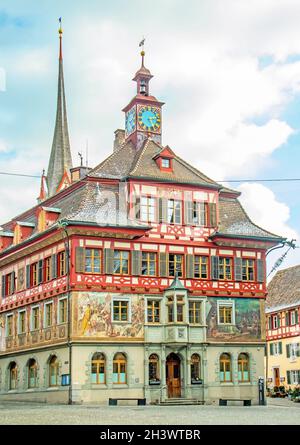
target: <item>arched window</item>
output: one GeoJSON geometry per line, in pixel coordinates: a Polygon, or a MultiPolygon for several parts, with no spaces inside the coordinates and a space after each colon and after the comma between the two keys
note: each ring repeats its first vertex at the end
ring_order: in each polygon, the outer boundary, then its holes
{"type": "Polygon", "coordinates": [[[36,360],[32,359],[31,358],[28,362],[28,388],[36,388],[37,386],[37,365],[36,360]]]}
{"type": "Polygon", "coordinates": [[[127,363],[125,355],[122,353],[118,353],[114,356],[113,363],[113,383],[118,384],[126,384],[127,380],[127,363]]]}
{"type": "Polygon", "coordinates": [[[159,374],[159,357],[155,354],[151,354],[149,358],[149,384],[156,384],[160,382],[159,374]]]}
{"type": "Polygon", "coordinates": [[[191,383],[198,383],[201,379],[201,367],[200,356],[197,354],[193,354],[191,357],[191,383]]]}
{"type": "Polygon", "coordinates": [[[92,383],[99,384],[105,384],[106,381],[105,376],[105,358],[104,354],[100,353],[95,353],[92,358],[91,367],[91,375],[92,383]]]}
{"type": "Polygon", "coordinates": [[[232,381],[231,362],[231,358],[230,354],[225,353],[221,355],[220,360],[220,381],[223,382],[230,382],[232,381]]]}
{"type": "Polygon", "coordinates": [[[56,356],[52,356],[49,362],[49,386],[52,387],[58,386],[58,374],[59,376],[58,367],[58,361],[56,356]]]}
{"type": "Polygon", "coordinates": [[[244,353],[240,353],[238,357],[238,378],[239,382],[248,382],[250,381],[249,362],[249,358],[248,354],[244,353]]]}
{"type": "Polygon", "coordinates": [[[16,389],[17,387],[17,380],[18,370],[17,366],[15,362],[11,362],[9,366],[9,389],[12,390],[16,389]]]}

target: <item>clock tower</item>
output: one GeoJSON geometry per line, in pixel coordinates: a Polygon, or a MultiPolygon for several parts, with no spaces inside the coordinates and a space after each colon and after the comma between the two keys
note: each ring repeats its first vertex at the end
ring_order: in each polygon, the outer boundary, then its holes
{"type": "Polygon", "coordinates": [[[144,60],[145,52],[141,50],[142,62],[141,67],[136,73],[133,79],[137,84],[137,94],[123,110],[125,113],[125,139],[133,142],[137,149],[140,149],[146,139],[150,137],[158,143],[161,144],[161,126],[162,124],[161,109],[164,103],[159,101],[153,96],[149,95],[149,83],[152,77],[153,77],[149,70],[144,66],[144,60]]]}

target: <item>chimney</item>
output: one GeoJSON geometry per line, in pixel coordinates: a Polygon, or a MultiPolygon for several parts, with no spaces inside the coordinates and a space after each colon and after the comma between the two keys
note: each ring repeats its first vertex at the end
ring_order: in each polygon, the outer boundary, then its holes
{"type": "Polygon", "coordinates": [[[117,129],[114,133],[115,133],[115,137],[113,149],[114,152],[118,151],[121,147],[125,140],[125,130],[121,129],[117,129]]]}

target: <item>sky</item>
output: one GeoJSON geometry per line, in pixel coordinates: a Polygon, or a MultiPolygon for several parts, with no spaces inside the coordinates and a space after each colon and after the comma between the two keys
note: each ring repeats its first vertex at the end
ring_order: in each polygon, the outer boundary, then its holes
{"type": "MultiPolygon", "coordinates": [[[[151,93],[164,102],[163,113],[163,144],[168,145],[179,155],[216,181],[240,180],[235,183],[227,182],[228,186],[242,192],[241,202],[253,221],[264,228],[289,239],[297,239],[300,246],[300,181],[266,182],[261,180],[275,178],[300,178],[300,2],[296,0],[159,0],[144,2],[137,0],[80,0],[66,1],[0,0],[0,171],[38,175],[48,166],[55,119],[58,61],[58,18],[62,17],[64,30],[63,45],[65,83],[73,164],[79,164],[78,151],[85,154],[87,144],[89,166],[95,166],[111,153],[115,129],[124,127],[123,108],[135,94],[134,74],[140,66],[139,43],[145,36],[145,65],[152,71],[151,93]]],[[[0,222],[5,222],[35,204],[39,191],[39,179],[0,175],[0,222]]],[[[288,254],[281,268],[300,263],[300,247],[288,254]]],[[[286,248],[268,255],[269,271],[286,248]]]]}

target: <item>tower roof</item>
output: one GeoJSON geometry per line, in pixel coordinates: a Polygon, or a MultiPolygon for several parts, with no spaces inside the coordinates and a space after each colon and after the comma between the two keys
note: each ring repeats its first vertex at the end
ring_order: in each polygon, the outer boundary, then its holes
{"type": "Polygon", "coordinates": [[[63,31],[60,25],[59,34],[59,61],[58,84],[57,107],[55,127],[53,140],[47,175],[47,184],[49,197],[56,193],[63,177],[66,171],[69,172],[72,167],[72,162],[68,130],[67,115],[65,94],[63,68],[62,43],[62,35],[63,31]]]}
{"type": "Polygon", "coordinates": [[[187,290],[183,285],[179,278],[177,272],[176,275],[173,281],[169,287],[165,290],[187,290]]]}
{"type": "Polygon", "coordinates": [[[153,76],[150,71],[150,70],[145,67],[144,64],[145,51],[141,51],[141,55],[142,59],[141,67],[139,69],[136,73],[133,79],[135,82],[140,76],[144,77],[148,77],[150,80],[153,76]]]}

